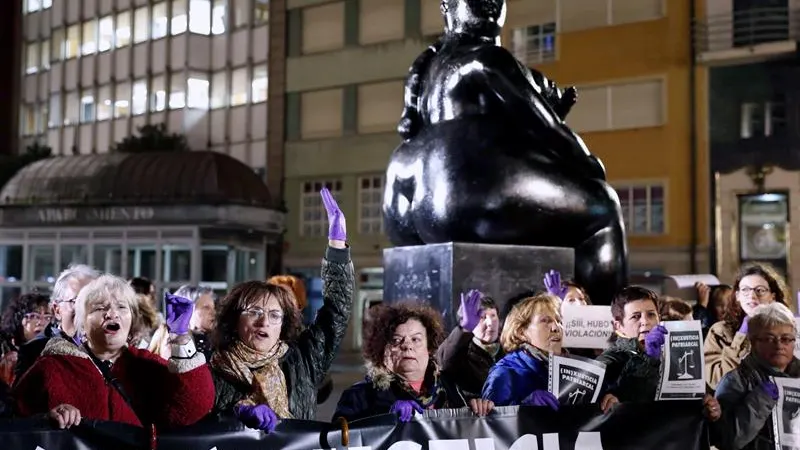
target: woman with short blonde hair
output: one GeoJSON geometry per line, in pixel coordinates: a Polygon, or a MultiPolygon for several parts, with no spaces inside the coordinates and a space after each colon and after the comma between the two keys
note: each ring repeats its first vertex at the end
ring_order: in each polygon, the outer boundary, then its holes
{"type": "Polygon", "coordinates": [[[506,318],[500,340],[503,347],[506,352],[511,352],[517,350],[526,343],[528,342],[525,332],[534,316],[537,314],[544,312],[560,319],[560,303],[557,297],[550,294],[542,294],[522,300],[515,306],[506,318]]]}

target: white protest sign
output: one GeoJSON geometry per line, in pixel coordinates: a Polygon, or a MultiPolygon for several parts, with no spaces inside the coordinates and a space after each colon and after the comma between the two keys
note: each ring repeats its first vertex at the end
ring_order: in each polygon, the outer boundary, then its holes
{"type": "Polygon", "coordinates": [[[793,449],[800,448],[800,379],[777,377],[773,377],[772,380],[778,387],[779,398],[777,403],[772,412],[773,426],[776,448],[789,448],[793,449]]]}
{"type": "Polygon", "coordinates": [[[662,324],[668,331],[663,348],[660,371],[660,383],[655,400],[682,400],[703,398],[706,391],[706,384],[704,378],[704,364],[703,341],[700,321],[667,321],[662,324]]]}
{"type": "Polygon", "coordinates": [[[695,283],[700,282],[710,286],[719,285],[720,283],[719,279],[715,276],[710,274],[700,274],[696,275],[675,275],[669,276],[676,284],[679,289],[693,287],[695,283]]]}
{"type": "Polygon", "coordinates": [[[585,306],[571,305],[563,305],[562,310],[562,316],[564,327],[564,340],[563,347],[568,348],[606,349],[609,345],[609,339],[614,330],[610,306],[600,305],[589,305],[585,306]]]}

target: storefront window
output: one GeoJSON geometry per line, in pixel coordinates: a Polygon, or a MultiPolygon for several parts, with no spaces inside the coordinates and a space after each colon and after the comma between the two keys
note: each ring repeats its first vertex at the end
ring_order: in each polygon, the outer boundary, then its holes
{"type": "Polygon", "coordinates": [[[55,247],[52,245],[31,245],[29,249],[29,267],[30,279],[35,283],[53,283],[57,274],[55,264],[55,247]]]}
{"type": "Polygon", "coordinates": [[[228,274],[228,257],[229,251],[226,246],[203,246],[201,257],[202,262],[201,275],[201,284],[209,284],[214,283],[227,282],[228,274]]]}
{"type": "Polygon", "coordinates": [[[132,245],[128,247],[127,255],[128,263],[128,275],[131,277],[143,277],[155,280],[157,275],[156,268],[156,250],[154,246],[148,245],[144,245],[138,246],[132,245]]]}
{"type": "Polygon", "coordinates": [[[264,258],[262,252],[246,250],[237,250],[237,263],[235,280],[238,282],[253,280],[261,280],[265,279],[264,264],[264,258]]]}
{"type": "Polygon", "coordinates": [[[84,245],[62,245],[61,248],[59,270],[62,270],[72,264],[88,264],[88,248],[84,245]]]}
{"type": "Polygon", "coordinates": [[[0,282],[20,282],[22,277],[23,253],[23,246],[19,245],[2,245],[0,248],[0,282]]]}
{"type": "Polygon", "coordinates": [[[122,250],[120,245],[95,245],[93,251],[93,263],[94,267],[103,272],[115,274],[122,274],[122,250]]]}
{"type": "Polygon", "coordinates": [[[163,281],[168,282],[189,282],[191,279],[191,264],[192,260],[191,253],[191,248],[188,246],[174,245],[163,245],[162,252],[163,281]]]}

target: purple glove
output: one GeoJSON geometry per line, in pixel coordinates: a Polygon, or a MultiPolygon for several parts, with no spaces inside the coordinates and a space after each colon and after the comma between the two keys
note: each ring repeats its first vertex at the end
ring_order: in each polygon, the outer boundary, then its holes
{"type": "Polygon", "coordinates": [[[240,405],[234,408],[234,412],[238,419],[244,423],[248,427],[264,431],[267,433],[272,433],[280,420],[273,410],[267,405],[261,404],[259,405],[240,405]]]}
{"type": "Polygon", "coordinates": [[[194,305],[191,300],[168,293],[165,293],[166,313],[166,322],[168,330],[173,334],[182,335],[188,333],[190,320],[192,315],[194,305]]]}
{"type": "Polygon", "coordinates": [[[459,309],[460,321],[460,327],[465,330],[472,332],[480,321],[481,313],[481,292],[477,290],[470,290],[467,294],[461,293],[461,301],[459,309]]]}
{"type": "Polygon", "coordinates": [[[746,335],[748,332],[748,323],[750,318],[751,317],[746,315],[738,331],[738,332],[746,335]]]}
{"type": "Polygon", "coordinates": [[[544,280],[544,284],[546,288],[548,293],[557,296],[563,300],[566,295],[568,291],[568,288],[562,285],[561,277],[559,271],[551,270],[545,274],[544,280]]]}
{"type": "Polygon", "coordinates": [[[772,398],[777,401],[779,398],[779,394],[777,385],[769,380],[765,380],[759,387],[765,392],[772,398]]]}
{"type": "Polygon", "coordinates": [[[549,407],[556,411],[559,409],[559,403],[557,398],[553,394],[548,391],[544,390],[535,390],[526,398],[522,402],[522,406],[542,406],[549,407]]]}
{"type": "Polygon", "coordinates": [[[395,414],[399,417],[400,421],[405,423],[409,422],[415,413],[423,413],[423,409],[418,402],[411,400],[397,400],[392,406],[390,410],[391,413],[395,414]]]}
{"type": "Polygon", "coordinates": [[[346,241],[346,231],[345,218],[335,199],[330,192],[328,188],[323,188],[320,192],[321,197],[328,216],[329,230],[328,239],[333,240],[346,241]]]}
{"type": "Polygon", "coordinates": [[[665,337],[668,333],[668,331],[664,326],[659,325],[649,331],[645,337],[645,352],[650,358],[659,359],[661,355],[661,349],[665,342],[665,337]]]}

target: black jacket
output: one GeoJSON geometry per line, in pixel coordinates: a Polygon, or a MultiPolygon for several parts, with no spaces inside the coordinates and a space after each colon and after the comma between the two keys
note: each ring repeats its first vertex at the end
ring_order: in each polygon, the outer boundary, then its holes
{"type": "Polygon", "coordinates": [[[31,340],[22,345],[18,350],[17,361],[14,370],[14,385],[20,379],[35,362],[41,354],[45,346],[52,337],[61,337],[71,342],[71,337],[67,335],[59,328],[55,324],[50,324],[41,333],[31,340]]]}
{"type": "MultiPolygon", "coordinates": [[[[322,266],[321,274],[323,282],[322,292],[324,303],[318,312],[314,323],[305,329],[296,341],[288,342],[289,348],[279,362],[286,379],[290,410],[295,419],[314,420],[317,406],[317,385],[323,381],[336,355],[347,328],[352,305],[354,289],[354,271],[350,258],[350,250],[328,247],[322,266]]],[[[227,378],[212,366],[212,373],[216,390],[215,412],[224,414],[232,413],[232,408],[250,392],[252,386],[243,384],[227,378]]]]}
{"type": "Polygon", "coordinates": [[[606,390],[617,397],[620,402],[650,402],[655,401],[660,375],[660,360],[647,356],[641,348],[637,339],[618,337],[614,343],[595,360],[605,363],[607,367],[605,376],[606,390]]]}
{"type": "Polygon", "coordinates": [[[466,331],[459,327],[455,327],[448,337],[440,346],[437,352],[437,358],[441,364],[443,376],[454,382],[467,396],[480,397],[485,382],[491,368],[505,355],[501,348],[494,356],[475,343],[473,333],[466,331]]]}

